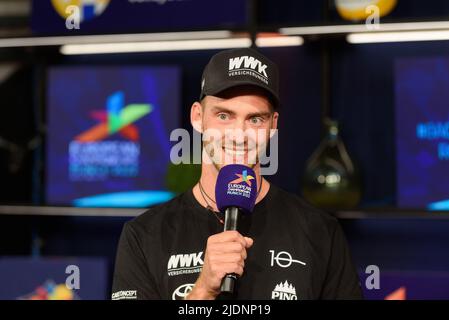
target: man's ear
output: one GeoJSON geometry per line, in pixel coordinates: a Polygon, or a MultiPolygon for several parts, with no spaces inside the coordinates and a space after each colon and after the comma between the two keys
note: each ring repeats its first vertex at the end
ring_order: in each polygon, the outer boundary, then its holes
{"type": "Polygon", "coordinates": [[[202,117],[203,119],[202,111],[203,113],[202,105],[198,102],[194,102],[192,105],[191,109],[190,118],[192,126],[197,132],[202,133],[202,117]]]}
{"type": "MultiPolygon", "coordinates": [[[[271,129],[277,130],[278,126],[278,122],[279,114],[278,112],[274,112],[273,115],[272,120],[272,124],[271,129]]],[[[270,134],[270,138],[274,135],[275,131],[271,131],[270,134]]]]}

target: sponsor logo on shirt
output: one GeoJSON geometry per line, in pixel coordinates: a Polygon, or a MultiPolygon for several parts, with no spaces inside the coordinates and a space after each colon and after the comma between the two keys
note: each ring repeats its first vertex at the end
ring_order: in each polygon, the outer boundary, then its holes
{"type": "Polygon", "coordinates": [[[229,67],[228,71],[229,76],[239,76],[243,75],[247,76],[252,76],[268,85],[268,75],[266,71],[267,65],[262,63],[261,61],[251,56],[240,56],[229,59],[229,67]]]}
{"type": "Polygon", "coordinates": [[[174,276],[184,274],[190,274],[197,273],[201,272],[203,263],[204,263],[202,259],[203,251],[197,253],[183,254],[177,254],[170,256],[167,267],[169,277],[170,276],[174,276]]]}
{"type": "Polygon", "coordinates": [[[272,297],[270,297],[274,300],[298,300],[295,287],[286,280],[283,284],[282,282],[278,284],[277,284],[275,288],[272,292],[272,297]]]}
{"type": "Polygon", "coordinates": [[[126,291],[119,291],[112,294],[112,300],[136,300],[137,298],[137,291],[135,290],[130,290],[126,291]]]}
{"type": "Polygon", "coordinates": [[[190,293],[193,288],[194,284],[183,284],[173,291],[172,298],[172,300],[182,300],[190,293]]]}
{"type": "Polygon", "coordinates": [[[276,254],[275,250],[268,250],[271,254],[271,267],[275,266],[275,264],[278,266],[282,268],[287,268],[291,266],[294,263],[300,264],[305,266],[307,264],[306,263],[299,260],[297,260],[293,259],[291,254],[290,253],[285,251],[281,251],[276,254]]]}

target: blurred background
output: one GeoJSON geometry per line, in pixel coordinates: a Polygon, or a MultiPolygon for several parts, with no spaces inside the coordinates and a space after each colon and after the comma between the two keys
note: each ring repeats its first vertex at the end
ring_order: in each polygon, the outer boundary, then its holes
{"type": "Polygon", "coordinates": [[[222,49],[254,46],[280,66],[279,170],[269,180],[284,189],[297,194],[339,219],[345,231],[366,297],[370,299],[449,299],[449,293],[449,133],[449,2],[442,0],[283,0],[236,0],[218,1],[196,0],[83,0],[74,1],[40,0],[0,0],[0,299],[109,299],[116,247],[123,223],[144,212],[147,207],[166,201],[194,185],[199,173],[198,165],[170,165],[171,131],[177,128],[191,129],[189,118],[190,106],[199,96],[202,70],[211,56],[222,49]],[[77,266],[81,274],[80,288],[76,286],[77,269],[66,266],[77,266]],[[65,284],[70,276],[74,286],[71,291],[65,284]]]}

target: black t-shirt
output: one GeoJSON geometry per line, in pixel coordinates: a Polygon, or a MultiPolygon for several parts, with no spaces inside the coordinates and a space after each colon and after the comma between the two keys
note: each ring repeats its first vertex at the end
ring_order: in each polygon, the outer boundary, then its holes
{"type": "MultiPolygon", "coordinates": [[[[354,268],[343,232],[336,219],[328,214],[315,209],[296,196],[286,192],[271,184],[269,192],[255,207],[252,214],[243,216],[239,223],[239,233],[254,239],[254,245],[249,249],[243,276],[237,280],[234,295],[217,298],[246,299],[279,299],[283,300],[324,299],[358,299],[362,298],[358,277],[354,268]]],[[[112,299],[182,299],[191,290],[202,268],[206,243],[209,236],[223,231],[223,226],[212,212],[201,206],[191,190],[166,203],[152,208],[143,214],[125,224],[118,247],[113,284],[112,299]]]]}

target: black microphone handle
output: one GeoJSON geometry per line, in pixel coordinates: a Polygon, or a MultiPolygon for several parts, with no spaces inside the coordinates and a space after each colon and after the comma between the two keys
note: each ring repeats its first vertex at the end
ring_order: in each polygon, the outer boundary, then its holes
{"type": "MultiPolygon", "coordinates": [[[[238,221],[241,213],[239,208],[235,207],[226,208],[225,212],[224,231],[237,230],[238,221]]],[[[233,273],[232,274],[228,274],[223,278],[221,286],[221,292],[231,294],[234,292],[234,287],[237,275],[233,273]]]]}

